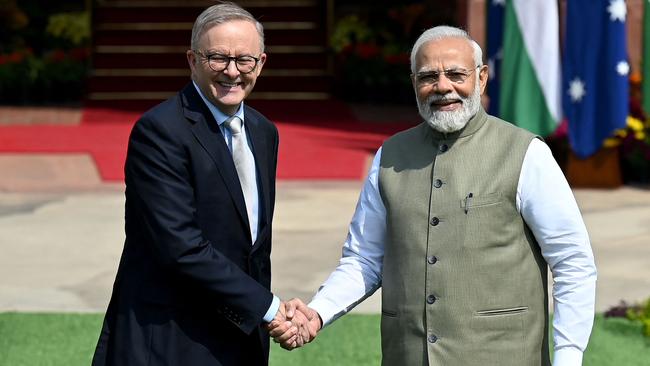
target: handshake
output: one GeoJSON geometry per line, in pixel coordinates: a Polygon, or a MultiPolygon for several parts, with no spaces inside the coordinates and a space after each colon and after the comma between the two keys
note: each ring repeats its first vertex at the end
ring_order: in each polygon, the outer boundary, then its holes
{"type": "Polygon", "coordinates": [[[296,298],[281,303],[274,319],[267,326],[270,336],[273,337],[275,342],[280,344],[283,349],[290,350],[300,347],[312,341],[316,336],[322,325],[322,321],[318,313],[304,304],[300,299],[296,298]]]}

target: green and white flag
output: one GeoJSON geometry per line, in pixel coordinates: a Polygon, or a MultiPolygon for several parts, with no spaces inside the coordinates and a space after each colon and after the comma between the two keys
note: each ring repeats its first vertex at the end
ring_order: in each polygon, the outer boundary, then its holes
{"type": "Polygon", "coordinates": [[[501,81],[499,109],[501,118],[541,136],[547,136],[554,132],[562,117],[561,102],[561,78],[559,36],[559,24],[557,2],[545,0],[507,0],[504,20],[503,57],[501,68],[501,81]]]}

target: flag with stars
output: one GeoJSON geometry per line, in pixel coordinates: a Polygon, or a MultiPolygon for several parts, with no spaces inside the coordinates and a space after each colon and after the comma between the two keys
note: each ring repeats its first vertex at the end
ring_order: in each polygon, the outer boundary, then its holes
{"type": "Polygon", "coordinates": [[[547,136],[555,131],[562,117],[561,80],[558,7],[556,1],[540,0],[507,0],[505,4],[502,59],[501,64],[499,107],[499,116],[503,119],[542,136],[547,136]]]}
{"type": "Polygon", "coordinates": [[[487,61],[489,73],[489,80],[487,86],[487,94],[489,97],[489,104],[487,110],[489,114],[499,116],[500,71],[502,55],[503,33],[503,18],[506,0],[488,0],[486,4],[487,24],[487,61]]]}
{"type": "Polygon", "coordinates": [[[563,102],[564,110],[569,126],[569,139],[572,150],[581,158],[589,157],[601,148],[605,139],[611,136],[616,129],[625,127],[629,108],[629,93],[628,76],[630,69],[627,59],[626,44],[626,5],[624,0],[572,0],[567,2],[566,36],[564,57],[563,102]]]}

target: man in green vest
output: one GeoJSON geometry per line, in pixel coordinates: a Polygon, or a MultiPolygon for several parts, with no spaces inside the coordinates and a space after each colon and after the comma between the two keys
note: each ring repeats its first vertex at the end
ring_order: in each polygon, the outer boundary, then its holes
{"type": "MultiPolygon", "coordinates": [[[[482,50],[462,29],[439,25],[426,31],[416,41],[411,54],[412,80],[423,122],[388,139],[378,151],[360,196],[339,265],[321,287],[308,307],[298,300],[293,302],[309,319],[310,339],[321,328],[347,312],[382,286],[381,334],[382,338],[382,365],[497,365],[501,366],[549,365],[547,267],[552,271],[554,309],[553,330],[554,366],[580,365],[593,326],[596,270],[587,232],[571,190],[549,149],[540,138],[527,131],[487,114],[481,107],[480,99],[488,80],[488,67],[482,64],[482,50]]],[[[283,334],[286,325],[271,324],[271,334],[278,341],[295,340],[293,333],[283,334]]]]}

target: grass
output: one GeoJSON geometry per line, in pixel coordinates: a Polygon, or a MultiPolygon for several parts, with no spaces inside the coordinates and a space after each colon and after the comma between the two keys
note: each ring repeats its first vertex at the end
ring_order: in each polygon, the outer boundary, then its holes
{"type": "Polygon", "coordinates": [[[89,365],[103,319],[103,315],[95,314],[57,314],[35,313],[0,313],[0,366],[62,366],[89,365]]]}
{"type": "MultiPolygon", "coordinates": [[[[23,313],[0,313],[0,366],[85,366],[90,364],[103,316],[99,314],[57,314],[23,313]]],[[[379,315],[358,315],[352,314],[344,317],[323,331],[316,341],[304,348],[288,352],[272,343],[271,358],[271,365],[307,365],[311,366],[350,365],[360,366],[380,364],[379,315]]],[[[650,359],[650,339],[642,337],[641,325],[617,318],[604,319],[600,314],[596,319],[589,346],[585,354],[583,366],[623,365],[630,366],[647,366],[650,359]]]]}

